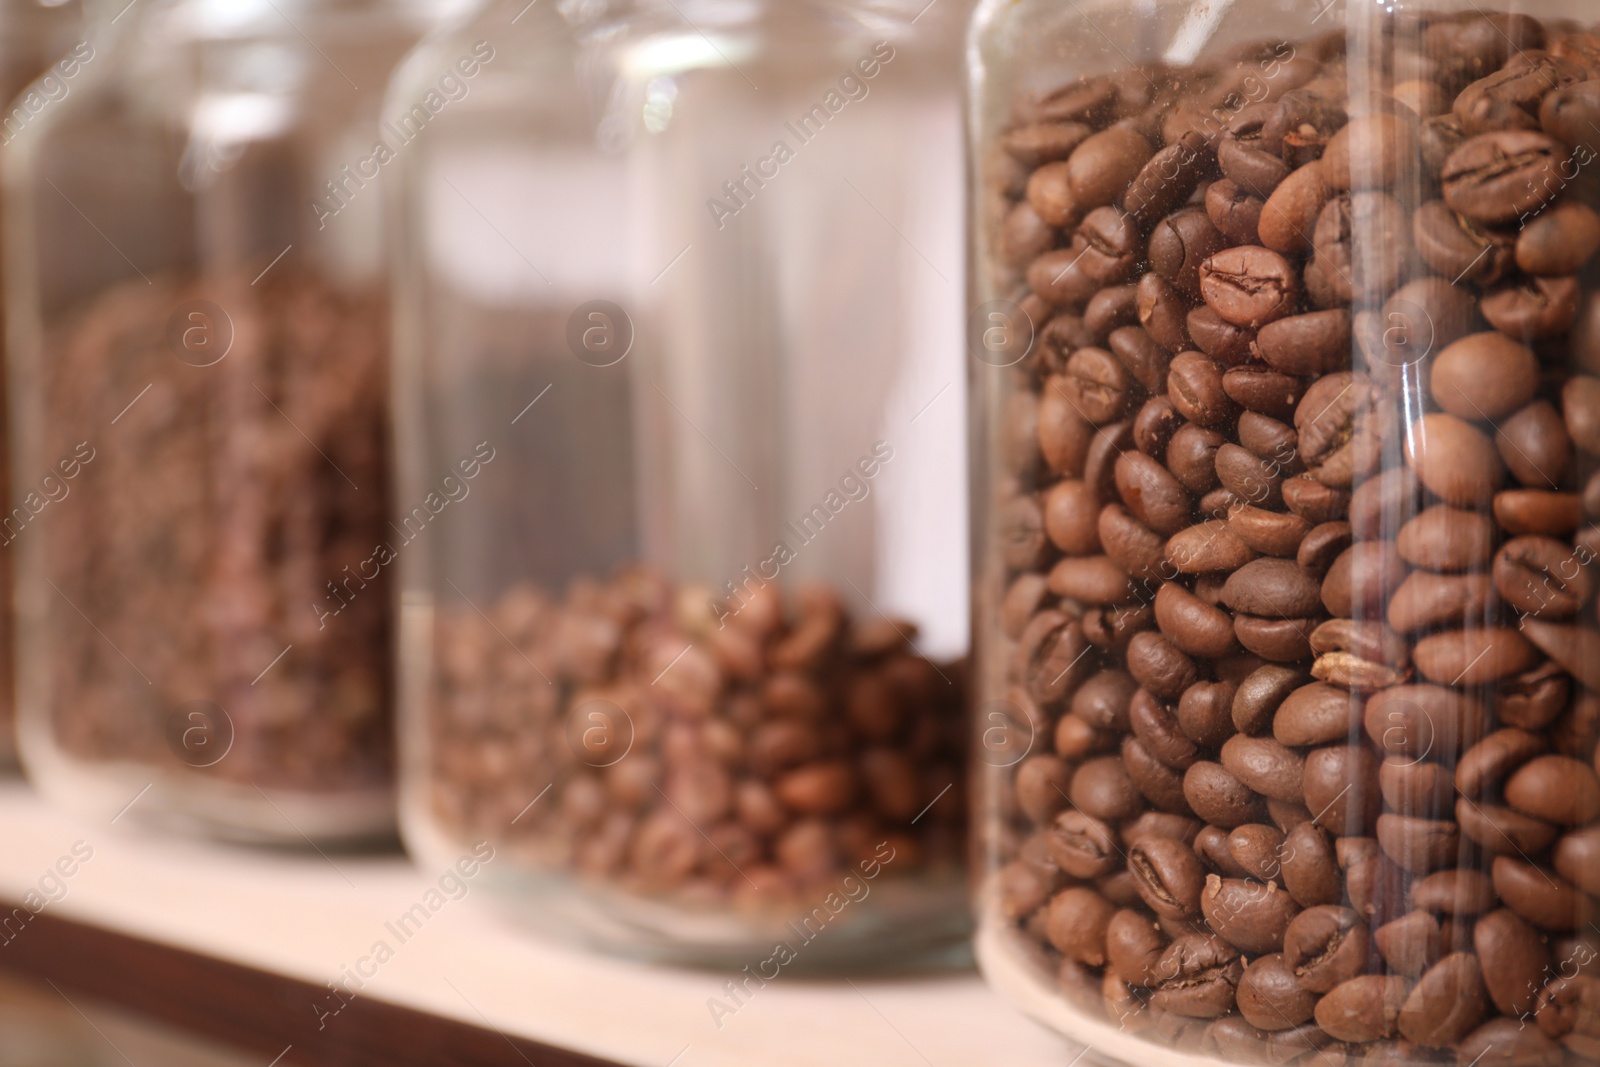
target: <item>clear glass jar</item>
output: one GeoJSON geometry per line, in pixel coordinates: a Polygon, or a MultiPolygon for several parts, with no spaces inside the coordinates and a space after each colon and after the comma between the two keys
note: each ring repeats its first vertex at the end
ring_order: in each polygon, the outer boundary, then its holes
{"type": "MultiPolygon", "coordinates": [[[[0,120],[0,145],[9,144],[28,127],[35,115],[68,92],[88,52],[87,43],[80,40],[84,27],[81,5],[77,0],[14,0],[0,5],[0,97],[9,102],[6,116],[0,120]],[[32,94],[21,91],[42,74],[48,77],[32,94]]],[[[12,560],[8,554],[0,554],[0,602],[8,606],[0,612],[0,767],[10,767],[16,761],[10,601],[12,560]]],[[[6,463],[0,458],[0,499],[10,500],[9,490],[4,490],[6,463]]],[[[4,399],[0,391],[0,420],[4,419],[4,399]]],[[[4,329],[3,309],[0,309],[0,332],[4,329]]],[[[6,434],[0,423],[0,443],[6,434]]]]}
{"type": "Polygon", "coordinates": [[[1600,1057],[1600,940],[1593,922],[1600,888],[1600,641],[1593,597],[1600,540],[1600,190],[1593,166],[1600,135],[1600,40],[1592,4],[1330,4],[1275,0],[1183,4],[990,0],[976,15],[971,47],[976,480],[975,670],[983,872],[978,953],[987,977],[1035,1014],[1112,1061],[1430,1064],[1591,1062],[1600,1057]]]}
{"type": "Polygon", "coordinates": [[[428,95],[451,97],[402,162],[396,312],[400,520],[389,550],[402,571],[402,832],[426,863],[448,863],[483,839],[497,849],[489,873],[497,899],[529,923],[624,954],[767,968],[880,962],[955,943],[964,930],[961,683],[967,638],[960,320],[959,4],[917,16],[917,3],[507,3],[421,47],[390,89],[389,128],[422,121],[428,95]]]}
{"type": "Polygon", "coordinates": [[[102,8],[81,73],[10,147],[5,168],[14,491],[24,504],[5,523],[19,562],[19,720],[25,769],[52,798],[108,816],[164,821],[231,836],[291,842],[360,839],[393,831],[391,589],[357,570],[386,532],[390,510],[387,396],[388,321],[377,121],[387,74],[427,27],[421,5],[365,0],[316,3],[173,1],[102,8]]]}

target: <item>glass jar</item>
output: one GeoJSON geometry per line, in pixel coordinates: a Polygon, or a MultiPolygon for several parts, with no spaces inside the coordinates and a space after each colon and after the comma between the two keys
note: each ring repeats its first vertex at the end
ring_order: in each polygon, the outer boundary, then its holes
{"type": "Polygon", "coordinates": [[[20,733],[26,771],[49,796],[101,815],[156,820],[238,837],[290,842],[356,839],[393,832],[390,590],[357,572],[389,520],[386,282],[377,119],[388,72],[426,28],[421,5],[362,0],[335,2],[169,0],[130,8],[106,4],[72,90],[40,111],[7,155],[5,172],[14,491],[22,502],[4,522],[18,565],[20,733]]]}
{"type": "MultiPolygon", "coordinates": [[[[0,121],[0,147],[11,142],[28,127],[35,115],[67,93],[90,49],[80,38],[83,27],[81,4],[74,0],[13,0],[0,5],[0,97],[9,103],[7,113],[0,121]],[[47,77],[32,94],[22,94],[22,90],[42,74],[47,77]]],[[[11,557],[0,553],[0,602],[8,606],[0,612],[0,767],[11,767],[16,761],[12,657],[12,620],[10,615],[11,557]]],[[[0,499],[10,499],[5,480],[5,461],[0,457],[0,499]]],[[[3,383],[0,383],[0,421],[4,418],[3,383]]],[[[4,310],[0,310],[0,337],[3,337],[4,310]]],[[[6,434],[0,422],[0,443],[6,434]]]]}
{"type": "Polygon", "coordinates": [[[967,642],[960,310],[959,4],[915,18],[919,4],[781,3],[499,3],[414,53],[390,90],[389,129],[426,128],[400,165],[396,323],[400,517],[384,554],[402,570],[402,828],[409,848],[427,864],[449,863],[482,840],[497,850],[487,875],[497,900],[528,923],[623,954],[764,969],[895,961],[952,944],[964,931],[961,668],[967,642]],[[428,119],[429,97],[451,101],[428,119]]]}
{"type": "Polygon", "coordinates": [[[1600,190],[1593,167],[1600,131],[1600,40],[1592,4],[1338,4],[1277,0],[1188,3],[983,3],[971,45],[976,478],[975,669],[983,878],[978,952],[987,977],[1038,1016],[1113,1061],[1428,1064],[1592,1062],[1600,1056],[1600,937],[1593,922],[1600,888],[1600,640],[1594,606],[1600,511],[1600,190]]]}

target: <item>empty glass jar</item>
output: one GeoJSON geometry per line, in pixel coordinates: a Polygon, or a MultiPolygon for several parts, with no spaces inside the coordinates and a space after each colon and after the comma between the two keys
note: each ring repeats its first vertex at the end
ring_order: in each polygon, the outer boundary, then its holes
{"type": "Polygon", "coordinates": [[[396,322],[400,516],[385,553],[402,571],[403,833],[424,864],[447,864],[482,839],[497,848],[487,872],[499,900],[531,923],[626,954],[749,965],[771,979],[783,967],[898,962],[955,943],[964,928],[962,681],[966,635],[961,404],[957,3],[917,18],[917,3],[505,3],[418,49],[391,88],[387,126],[404,137],[396,322]]]}
{"type": "Polygon", "coordinates": [[[1600,641],[1594,597],[1600,534],[1600,192],[1592,168],[1600,138],[1600,41],[1592,5],[1562,4],[1083,3],[983,3],[971,48],[977,470],[976,671],[983,875],[979,953],[986,975],[1031,1011],[1108,1058],[1129,1062],[1565,1064],[1600,1060],[1596,898],[1600,893],[1600,641]]]}
{"type": "Polygon", "coordinates": [[[171,1],[102,7],[88,61],[67,92],[41,109],[6,157],[7,260],[13,428],[13,491],[24,503],[6,522],[19,570],[19,683],[23,756],[28,772],[51,797],[104,815],[164,821],[233,836],[293,842],[366,838],[392,828],[391,588],[358,570],[388,528],[387,304],[377,121],[386,75],[426,26],[421,5],[357,0],[330,3],[171,1]]]}

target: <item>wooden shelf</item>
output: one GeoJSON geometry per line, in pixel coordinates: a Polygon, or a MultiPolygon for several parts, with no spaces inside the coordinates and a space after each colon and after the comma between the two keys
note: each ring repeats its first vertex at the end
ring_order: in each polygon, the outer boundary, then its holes
{"type": "Polygon", "coordinates": [[[101,1002],[167,1022],[187,1032],[262,1054],[262,1064],[361,1067],[452,1064],[557,1067],[807,1067],[814,1064],[925,1067],[1060,1067],[1075,1049],[1018,1013],[970,973],[911,978],[822,981],[780,976],[718,1025],[707,1005],[731,974],[660,967],[598,957],[536,939],[506,923],[471,895],[444,905],[402,943],[386,928],[436,884],[401,857],[259,850],[151,835],[124,820],[115,825],[82,821],[48,807],[19,782],[0,783],[0,921],[0,968],[50,983],[90,1019],[101,1002]],[[373,974],[341,1009],[327,987],[365,957],[373,974]],[[394,949],[381,964],[371,958],[379,939],[394,949]],[[37,914],[11,909],[52,898],[37,914]]]}

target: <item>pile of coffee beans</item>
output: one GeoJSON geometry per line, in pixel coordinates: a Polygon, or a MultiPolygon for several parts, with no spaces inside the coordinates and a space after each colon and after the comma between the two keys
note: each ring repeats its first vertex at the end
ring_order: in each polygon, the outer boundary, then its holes
{"type": "Polygon", "coordinates": [[[822,586],[797,589],[789,610],[772,584],[745,594],[737,612],[718,616],[705,589],[672,584],[653,572],[632,568],[605,582],[577,578],[559,599],[530,584],[513,586],[480,614],[470,602],[441,606],[435,624],[437,659],[430,723],[431,808],[442,829],[463,841],[488,839],[515,863],[674,903],[781,913],[840,891],[841,879],[867,865],[875,875],[959,878],[965,820],[963,679],[957,665],[938,665],[914,653],[915,626],[881,617],[852,621],[836,593],[822,586]]]}
{"type": "Polygon", "coordinates": [[[16,492],[48,499],[8,549],[31,552],[52,585],[36,591],[49,628],[48,709],[57,746],[83,761],[132,761],[269,789],[315,793],[384,788],[393,775],[391,593],[384,576],[358,572],[388,531],[387,311],[381,298],[348,296],[282,262],[252,286],[250,275],[198,283],[159,277],[111,288],[69,316],[46,350],[40,470],[20,471],[16,492]]]}
{"type": "Polygon", "coordinates": [[[1600,1062],[1600,802],[1600,638],[1594,600],[1600,532],[1600,186],[1592,172],[1600,137],[1600,34],[1514,14],[1391,15],[1357,72],[1342,32],[1308,42],[1255,44],[1205,66],[1131,68],[1020,99],[983,166],[993,291],[1017,287],[1015,320],[1037,326],[1031,350],[1014,368],[995,437],[993,639],[1005,645],[1005,682],[986,691],[1008,709],[984,758],[1003,769],[990,784],[1003,822],[991,914],[1078,1008],[1146,1038],[1229,1059],[1287,1064],[1600,1062]]]}

